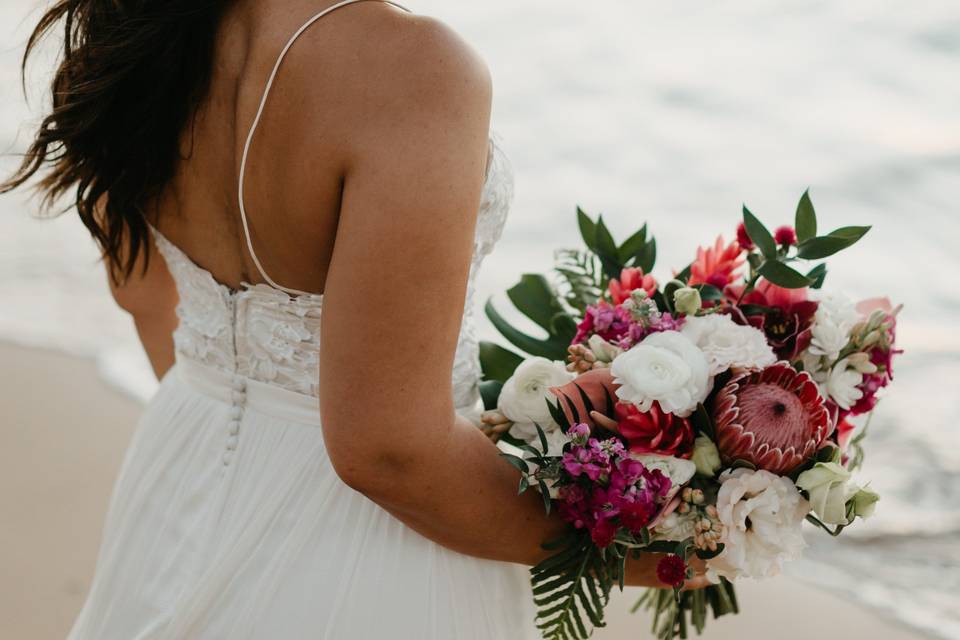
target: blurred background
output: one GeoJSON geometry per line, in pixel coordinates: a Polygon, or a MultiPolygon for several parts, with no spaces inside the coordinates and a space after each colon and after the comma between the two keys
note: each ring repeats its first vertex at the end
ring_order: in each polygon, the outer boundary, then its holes
{"type": "MultiPolygon", "coordinates": [[[[698,245],[732,235],[744,201],[769,227],[791,223],[796,200],[809,187],[823,229],[859,223],[875,225],[864,241],[831,260],[826,287],[859,298],[885,294],[904,304],[898,337],[906,353],[897,361],[895,383],[874,416],[862,474],[883,497],[874,518],[834,539],[808,531],[809,552],[780,579],[741,587],[744,615],[715,623],[713,637],[799,638],[818,633],[856,638],[960,638],[960,430],[955,419],[960,373],[960,257],[960,4],[946,0],[916,0],[908,4],[872,0],[679,3],[615,0],[596,3],[535,0],[409,0],[405,6],[448,22],[478,49],[490,65],[495,85],[493,124],[514,167],[516,187],[512,212],[501,241],[480,275],[477,315],[485,339],[498,339],[479,309],[489,295],[506,307],[503,291],[524,271],[547,272],[554,248],[578,245],[574,206],[603,215],[619,240],[647,221],[659,243],[658,277],[689,263],[698,245]]],[[[113,479],[142,402],[155,385],[128,318],[113,306],[93,244],[73,214],[39,222],[37,201],[19,193],[0,197],[0,623],[4,637],[32,640],[63,637],[84,598],[113,479]]],[[[3,0],[0,9],[0,171],[11,171],[44,105],[52,48],[30,66],[25,102],[18,74],[23,45],[45,2],[3,0]]],[[[625,613],[635,593],[612,604],[613,624],[596,638],[645,638],[646,623],[625,613]]]]}

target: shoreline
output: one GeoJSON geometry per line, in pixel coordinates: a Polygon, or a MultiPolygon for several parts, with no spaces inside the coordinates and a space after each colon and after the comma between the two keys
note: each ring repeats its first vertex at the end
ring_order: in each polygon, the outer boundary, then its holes
{"type": "MultiPolygon", "coordinates": [[[[2,560],[6,569],[0,577],[0,617],[9,636],[22,640],[44,640],[65,637],[85,597],[93,571],[103,521],[116,474],[143,404],[106,380],[98,359],[0,340],[0,500],[9,514],[0,528],[1,548],[18,550],[2,560]]],[[[884,612],[847,600],[842,593],[811,585],[790,576],[769,581],[738,583],[742,614],[709,621],[703,637],[718,640],[775,637],[779,640],[805,640],[815,633],[829,633],[829,637],[868,638],[875,640],[923,640],[931,637],[884,612]]],[[[608,626],[593,635],[601,640],[649,637],[647,616],[628,612],[642,590],[628,588],[623,594],[614,589],[607,612],[608,626]]]]}

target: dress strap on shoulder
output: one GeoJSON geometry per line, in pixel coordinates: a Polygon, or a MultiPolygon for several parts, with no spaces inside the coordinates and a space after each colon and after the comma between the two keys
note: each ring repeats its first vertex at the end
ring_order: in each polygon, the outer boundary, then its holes
{"type": "Polygon", "coordinates": [[[268,78],[255,116],[245,141],[240,164],[238,192],[238,202],[245,239],[251,257],[260,274],[266,282],[275,288],[294,295],[315,295],[308,292],[282,286],[274,281],[266,272],[256,254],[252,242],[244,202],[244,179],[247,159],[252,139],[259,124],[271,89],[283,59],[297,38],[314,23],[329,13],[341,7],[358,2],[375,1],[387,3],[405,11],[413,13],[409,8],[391,0],[343,0],[330,6],[308,19],[289,39],[281,51],[268,78]]]}

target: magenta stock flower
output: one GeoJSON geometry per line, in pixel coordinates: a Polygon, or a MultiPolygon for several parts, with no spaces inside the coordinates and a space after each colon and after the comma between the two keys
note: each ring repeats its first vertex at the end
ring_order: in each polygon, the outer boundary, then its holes
{"type": "Polygon", "coordinates": [[[741,459],[779,475],[785,475],[812,457],[833,429],[828,410],[815,382],[806,372],[798,372],[786,362],[781,361],[759,372],[745,373],[736,376],[718,392],[713,409],[718,448],[725,463],[741,459]]]}

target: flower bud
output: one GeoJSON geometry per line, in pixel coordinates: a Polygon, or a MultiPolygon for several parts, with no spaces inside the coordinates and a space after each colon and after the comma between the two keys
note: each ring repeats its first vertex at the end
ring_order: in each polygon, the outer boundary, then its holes
{"type": "Polygon", "coordinates": [[[848,505],[852,504],[853,516],[858,516],[865,519],[871,516],[875,512],[876,503],[880,498],[879,494],[868,488],[865,487],[858,490],[849,500],[848,505]]]}
{"type": "Polygon", "coordinates": [[[714,477],[721,467],[721,462],[718,449],[715,444],[709,437],[701,435],[695,439],[692,459],[696,466],[698,474],[710,477],[714,477]]]}
{"type": "Polygon", "coordinates": [[[684,287],[674,292],[674,300],[675,310],[679,313],[687,315],[694,315],[701,309],[702,303],[700,294],[697,289],[690,287],[684,287]]]}
{"type": "Polygon", "coordinates": [[[595,360],[604,363],[611,363],[616,356],[623,352],[623,349],[616,346],[605,340],[597,334],[592,334],[588,340],[588,345],[595,360]]]}

